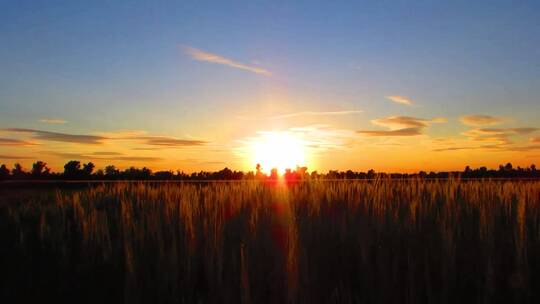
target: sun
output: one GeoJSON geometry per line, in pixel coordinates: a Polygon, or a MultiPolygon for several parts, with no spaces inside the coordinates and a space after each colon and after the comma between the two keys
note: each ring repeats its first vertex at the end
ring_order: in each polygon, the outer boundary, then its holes
{"type": "Polygon", "coordinates": [[[252,156],[254,164],[260,164],[263,172],[268,173],[274,168],[276,168],[279,174],[283,174],[286,169],[294,169],[298,166],[305,166],[305,157],[306,153],[303,141],[289,132],[279,132],[266,132],[259,138],[252,143],[252,156]]]}

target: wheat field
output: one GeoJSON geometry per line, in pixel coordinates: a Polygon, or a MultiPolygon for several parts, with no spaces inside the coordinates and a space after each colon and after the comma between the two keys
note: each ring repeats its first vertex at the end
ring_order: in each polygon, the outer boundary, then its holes
{"type": "Polygon", "coordinates": [[[74,303],[106,302],[127,303],[481,303],[503,302],[540,303],[540,181],[458,180],[379,180],[370,181],[309,181],[292,184],[268,183],[255,181],[198,183],[136,182],[97,183],[81,189],[53,189],[34,191],[27,195],[3,195],[0,199],[0,234],[1,298],[7,303],[51,300],[74,303]]]}

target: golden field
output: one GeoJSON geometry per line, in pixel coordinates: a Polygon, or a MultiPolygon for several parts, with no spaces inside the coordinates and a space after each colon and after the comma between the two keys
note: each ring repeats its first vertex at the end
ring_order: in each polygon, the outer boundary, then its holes
{"type": "Polygon", "coordinates": [[[540,181],[498,180],[379,180],[368,181],[310,181],[288,184],[253,181],[193,183],[187,182],[127,182],[97,183],[81,189],[60,188],[35,190],[25,195],[9,195],[10,191],[25,191],[20,189],[4,190],[0,199],[0,224],[3,247],[0,251],[2,273],[0,295],[5,300],[21,302],[49,298],[59,302],[198,303],[455,303],[464,301],[474,303],[509,302],[538,303],[540,299],[540,181]]]}

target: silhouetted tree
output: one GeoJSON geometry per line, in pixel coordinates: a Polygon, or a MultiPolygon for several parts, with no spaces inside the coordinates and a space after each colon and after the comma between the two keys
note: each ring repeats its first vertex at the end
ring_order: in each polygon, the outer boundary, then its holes
{"type": "Polygon", "coordinates": [[[12,175],[13,177],[18,179],[26,177],[26,173],[22,167],[19,163],[15,163],[12,171],[12,175]]]}
{"type": "Polygon", "coordinates": [[[82,171],[84,175],[88,177],[89,176],[91,175],[95,167],[95,166],[92,162],[88,162],[88,163],[83,165],[83,167],[82,171]]]}
{"type": "Polygon", "coordinates": [[[367,173],[367,177],[368,179],[372,179],[375,178],[376,175],[374,170],[372,169],[370,169],[367,173]]]}
{"type": "Polygon", "coordinates": [[[154,177],[157,179],[164,180],[169,180],[174,178],[174,173],[171,171],[158,171],[154,173],[154,177]]]}
{"type": "Polygon", "coordinates": [[[10,176],[10,170],[5,166],[7,165],[3,164],[0,167],[0,179],[4,180],[9,178],[10,176]]]}
{"type": "Polygon", "coordinates": [[[81,164],[79,161],[71,160],[64,165],[64,177],[67,178],[76,178],[80,177],[81,173],[81,164]]]}
{"type": "Polygon", "coordinates": [[[105,176],[109,177],[110,178],[118,176],[119,172],[119,170],[113,165],[109,165],[105,167],[105,176]]]}
{"type": "Polygon", "coordinates": [[[102,169],[98,169],[95,174],[96,178],[99,179],[103,179],[105,175],[104,172],[104,170],[102,169]]]}
{"type": "Polygon", "coordinates": [[[39,178],[47,175],[50,173],[50,169],[48,168],[46,163],[42,161],[36,161],[32,166],[31,173],[32,177],[37,178],[39,178]]]}

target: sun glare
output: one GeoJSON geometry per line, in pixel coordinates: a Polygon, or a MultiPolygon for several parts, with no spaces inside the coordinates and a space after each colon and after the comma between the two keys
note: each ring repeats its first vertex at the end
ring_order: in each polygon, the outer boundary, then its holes
{"type": "Polygon", "coordinates": [[[252,144],[254,164],[260,164],[263,172],[268,173],[274,168],[276,168],[279,174],[283,174],[286,169],[294,169],[298,166],[305,166],[305,151],[303,141],[292,134],[287,132],[267,132],[252,144]]]}

